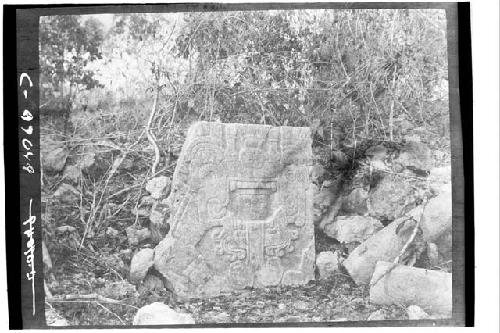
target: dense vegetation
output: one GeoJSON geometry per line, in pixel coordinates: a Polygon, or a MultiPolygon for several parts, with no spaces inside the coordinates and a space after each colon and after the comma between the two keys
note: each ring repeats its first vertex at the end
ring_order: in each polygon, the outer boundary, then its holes
{"type": "MultiPolygon", "coordinates": [[[[73,288],[87,288],[86,283],[76,281],[78,276],[89,281],[88,293],[104,287],[104,280],[121,281],[126,278],[128,262],[132,253],[125,231],[130,226],[148,226],[148,216],[140,213],[145,182],[155,175],[171,176],[182,145],[186,128],[194,121],[201,120],[312,127],[314,134],[314,150],[318,162],[326,166],[333,160],[347,160],[351,166],[371,142],[401,143],[409,136],[418,136],[437,151],[449,152],[449,140],[446,24],[445,11],[400,9],[396,10],[308,10],[182,13],[170,14],[130,14],[42,17],[40,23],[41,112],[42,152],[61,148],[65,151],[66,167],[78,164],[77,174],[72,179],[78,193],[73,200],[63,200],[52,194],[71,175],[46,169],[42,178],[44,207],[44,237],[52,257],[54,278],[53,293],[71,292],[66,282],[75,279],[73,288]]],[[[92,322],[76,305],[76,322],[92,322]]],[[[111,321],[117,318],[101,308],[101,313],[111,321]]],[[[436,158],[450,158],[445,152],[436,158]]]]}

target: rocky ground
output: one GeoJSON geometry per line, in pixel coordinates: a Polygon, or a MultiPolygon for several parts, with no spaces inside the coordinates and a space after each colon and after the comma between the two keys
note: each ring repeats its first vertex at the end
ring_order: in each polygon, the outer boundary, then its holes
{"type": "MultiPolygon", "coordinates": [[[[447,273],[451,272],[451,198],[449,194],[451,181],[449,156],[420,142],[409,141],[400,145],[373,143],[360,147],[350,157],[348,152],[336,152],[326,162],[320,158],[310,174],[316,189],[314,201],[314,214],[316,249],[316,279],[304,286],[249,289],[209,299],[179,300],[167,289],[161,276],[150,268],[147,257],[150,250],[169,231],[163,222],[169,211],[164,202],[169,190],[170,178],[163,176],[144,182],[135,203],[127,196],[115,196],[123,205],[111,200],[99,206],[104,221],[88,229],[90,218],[77,224],[79,217],[98,213],[93,202],[87,212],[82,204],[83,197],[92,198],[91,193],[82,193],[82,171],[90,174],[99,172],[98,156],[83,157],[64,166],[56,163],[63,152],[58,150],[46,155],[44,164],[57,173],[44,188],[50,199],[44,214],[46,237],[50,254],[44,258],[46,271],[47,321],[53,325],[127,325],[134,323],[144,324],[137,314],[140,308],[153,305],[143,311],[154,311],[146,316],[188,314],[189,320],[179,319],[173,322],[202,324],[217,323],[332,322],[341,321],[428,319],[442,318],[442,314],[428,314],[415,304],[398,305],[372,299],[369,283],[378,260],[393,262],[396,258],[399,263],[415,269],[428,269],[447,273]],[[130,215],[135,216],[135,223],[130,224],[130,215]]],[[[108,173],[123,181],[132,176],[126,162],[115,169],[108,167],[108,173]]]]}

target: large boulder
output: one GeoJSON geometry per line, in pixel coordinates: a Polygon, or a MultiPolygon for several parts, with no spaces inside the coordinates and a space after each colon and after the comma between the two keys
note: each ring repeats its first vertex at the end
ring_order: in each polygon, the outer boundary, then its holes
{"type": "Polygon", "coordinates": [[[420,142],[411,141],[406,143],[406,145],[401,148],[399,155],[393,162],[405,168],[416,170],[428,171],[432,168],[433,162],[432,158],[431,151],[427,145],[420,142]]]}
{"type": "Polygon", "coordinates": [[[177,312],[164,303],[157,302],[147,305],[139,309],[133,320],[133,325],[191,325],[195,324],[195,321],[191,315],[189,314],[177,312]]]}
{"type": "Polygon", "coordinates": [[[362,242],[384,227],[378,220],[368,216],[337,216],[335,222],[325,226],[323,231],[328,236],[344,243],[358,242],[362,242]]]}
{"type": "Polygon", "coordinates": [[[309,128],[275,127],[261,125],[197,122],[190,127],[173,176],[171,193],[168,199],[170,210],[170,231],[155,249],[155,267],[166,279],[179,298],[196,298],[213,296],[249,286],[294,285],[306,283],[314,278],[315,246],[312,212],[313,204],[313,190],[310,178],[310,171],[312,162],[311,135],[309,128]]]}
{"type": "Polygon", "coordinates": [[[370,302],[376,304],[394,304],[406,306],[417,305],[429,314],[437,314],[451,317],[452,309],[452,274],[444,272],[393,264],[389,262],[379,261],[373,274],[370,285],[370,302]]]}
{"type": "Polygon", "coordinates": [[[357,284],[367,284],[372,276],[378,261],[391,261],[396,258],[411,235],[415,226],[417,218],[419,218],[422,207],[420,206],[408,213],[409,214],[394,221],[384,228],[380,230],[365,241],[352,251],[347,259],[343,262],[343,266],[346,268],[350,275],[357,284]]]}
{"type": "Polygon", "coordinates": [[[381,181],[370,191],[369,200],[369,215],[376,218],[381,221],[391,221],[403,215],[414,207],[416,200],[414,187],[404,177],[390,174],[381,179],[381,181]]]}
{"type": "Polygon", "coordinates": [[[136,283],[142,281],[146,276],[149,269],[153,266],[154,262],[154,250],[149,248],[144,248],[146,249],[142,249],[134,255],[131,261],[130,268],[130,281],[136,283]]]}

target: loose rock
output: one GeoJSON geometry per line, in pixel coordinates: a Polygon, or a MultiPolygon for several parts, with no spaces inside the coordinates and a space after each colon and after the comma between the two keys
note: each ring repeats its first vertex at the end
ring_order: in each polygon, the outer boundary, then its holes
{"type": "Polygon", "coordinates": [[[195,324],[193,317],[189,314],[181,313],[177,312],[171,308],[167,305],[159,302],[156,302],[149,305],[144,306],[138,311],[133,320],[133,325],[166,325],[195,324]]]}
{"type": "Polygon", "coordinates": [[[148,181],[146,185],[146,189],[151,195],[154,199],[159,199],[163,196],[169,194],[167,193],[170,187],[170,180],[168,177],[164,176],[159,176],[161,177],[156,177],[148,181]]]}
{"type": "Polygon", "coordinates": [[[134,227],[127,227],[126,230],[128,241],[131,246],[135,246],[151,237],[151,232],[148,228],[137,229],[134,227]]]}
{"type": "Polygon", "coordinates": [[[154,262],[154,250],[148,248],[141,250],[133,256],[130,267],[130,281],[135,283],[141,281],[145,278],[149,268],[153,266],[154,262]]]}
{"type": "Polygon", "coordinates": [[[398,219],[393,222],[373,235],[356,248],[343,263],[343,265],[357,284],[365,284],[369,282],[375,269],[376,263],[381,260],[390,261],[395,259],[411,235],[414,228],[416,219],[419,218],[422,207],[420,205],[405,216],[398,219]],[[409,219],[411,215],[415,219],[409,219]]]}
{"type": "Polygon", "coordinates": [[[430,199],[425,208],[421,223],[424,239],[429,242],[436,242],[439,248],[441,246],[435,241],[448,231],[451,231],[452,225],[452,203],[451,186],[448,191],[442,191],[437,197],[430,199]]]}
{"type": "Polygon", "coordinates": [[[362,242],[384,227],[378,220],[368,216],[337,216],[335,222],[325,226],[324,230],[325,234],[332,238],[344,243],[358,242],[362,242]]]}
{"type": "Polygon", "coordinates": [[[61,147],[57,147],[55,148],[51,147],[47,149],[43,149],[41,156],[43,169],[49,172],[58,172],[62,171],[65,165],[67,158],[69,154],[65,148],[61,147]]]}
{"type": "Polygon", "coordinates": [[[350,215],[365,215],[368,211],[367,198],[368,200],[368,191],[362,188],[356,188],[350,192],[348,196],[343,199],[342,210],[345,214],[350,215]]]}
{"type": "Polygon", "coordinates": [[[53,195],[62,202],[65,203],[69,204],[78,202],[80,198],[80,192],[75,188],[71,185],[64,183],[57,188],[53,195]]]}
{"type": "Polygon", "coordinates": [[[403,167],[426,171],[432,168],[432,164],[431,151],[427,145],[420,142],[410,141],[402,148],[398,157],[394,162],[403,166],[403,167]]]}
{"type": "Polygon", "coordinates": [[[395,175],[387,175],[378,183],[374,189],[370,191],[369,200],[369,215],[376,218],[381,221],[392,221],[413,208],[416,200],[413,187],[405,178],[395,175]]]}
{"type": "Polygon", "coordinates": [[[320,252],[316,259],[316,266],[320,275],[320,279],[326,278],[334,274],[335,271],[338,271],[339,267],[339,258],[338,253],[334,253],[330,251],[320,252]]]}
{"type": "Polygon", "coordinates": [[[379,261],[377,265],[371,281],[370,296],[370,302],[377,304],[399,304],[407,306],[413,305],[417,305],[430,314],[438,314],[451,316],[452,306],[452,277],[451,273],[430,270],[400,265],[395,266],[389,262],[379,261]],[[390,273],[385,274],[391,267],[390,273]]]}
{"type": "Polygon", "coordinates": [[[68,165],[64,168],[63,175],[63,179],[68,180],[74,184],[76,184],[78,181],[80,177],[80,170],[77,166],[73,165],[68,165]]]}
{"type": "Polygon", "coordinates": [[[384,320],[386,319],[385,314],[386,313],[382,310],[377,310],[370,314],[368,318],[366,319],[369,321],[384,320]]]}
{"type": "Polygon", "coordinates": [[[421,320],[430,319],[430,316],[423,310],[418,306],[414,305],[410,305],[407,309],[406,311],[410,320],[421,320]]]}

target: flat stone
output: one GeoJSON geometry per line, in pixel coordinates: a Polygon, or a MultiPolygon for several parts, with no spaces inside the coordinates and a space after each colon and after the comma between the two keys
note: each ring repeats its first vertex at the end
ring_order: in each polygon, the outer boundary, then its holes
{"type": "Polygon", "coordinates": [[[406,306],[417,305],[429,314],[434,315],[436,314],[447,317],[451,316],[452,310],[452,274],[444,272],[424,269],[401,265],[395,265],[390,262],[378,261],[370,283],[370,303],[386,305],[394,304],[406,306]]]}
{"type": "Polygon", "coordinates": [[[309,128],[275,127],[260,125],[199,122],[190,127],[173,176],[171,193],[168,199],[170,210],[169,223],[171,230],[155,249],[155,268],[162,273],[177,295],[182,298],[208,297],[250,286],[255,287],[304,284],[314,278],[314,263],[313,188],[309,177],[312,163],[311,137],[309,128]]]}
{"type": "Polygon", "coordinates": [[[177,312],[164,303],[157,302],[147,305],[139,309],[133,320],[133,325],[166,325],[195,324],[193,317],[189,314],[181,313],[177,312]]]}

